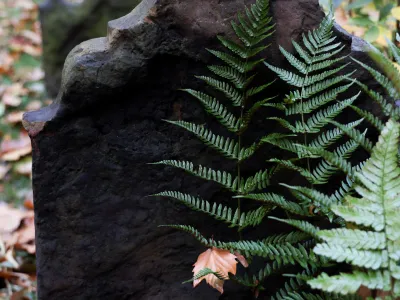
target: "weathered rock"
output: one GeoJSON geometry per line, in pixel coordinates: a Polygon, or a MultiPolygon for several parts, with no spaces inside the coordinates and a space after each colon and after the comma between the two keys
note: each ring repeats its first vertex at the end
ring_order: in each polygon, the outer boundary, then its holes
{"type": "Polygon", "coordinates": [[[78,44],[86,40],[103,36],[108,21],[123,16],[131,11],[141,0],[86,0],[81,4],[77,5],[66,2],[62,0],[48,0],[39,5],[43,40],[43,65],[45,72],[45,81],[47,92],[51,98],[55,98],[59,89],[61,81],[61,74],[65,59],[70,51],[78,44]]]}
{"type": "MultiPolygon", "coordinates": [[[[194,291],[190,285],[181,285],[181,281],[190,276],[192,265],[202,249],[187,235],[157,226],[163,224],[191,224],[202,229],[206,235],[227,239],[233,235],[207,218],[206,225],[202,216],[170,201],[145,196],[161,191],[178,189],[210,199],[227,199],[226,194],[213,184],[197,180],[178,171],[147,164],[164,159],[182,159],[229,170],[228,164],[188,134],[161,121],[163,119],[185,119],[207,124],[214,130],[217,124],[206,116],[200,105],[178,89],[184,87],[198,88],[200,83],[192,75],[203,74],[210,57],[204,49],[217,47],[215,34],[231,35],[230,21],[250,0],[144,0],[128,16],[109,22],[107,37],[87,41],[74,48],[66,60],[61,88],[55,103],[38,111],[25,114],[24,123],[32,139],[34,159],[33,176],[37,236],[36,237],[39,300],[91,299],[215,299],[219,294],[203,285],[194,291]]],[[[291,50],[290,40],[299,38],[301,33],[317,26],[324,15],[319,9],[317,0],[276,0],[271,3],[277,30],[271,47],[263,54],[276,65],[288,66],[279,53],[277,43],[291,50]]],[[[364,54],[357,47],[358,40],[341,32],[340,39],[348,45],[348,51],[359,58],[364,54]]],[[[238,292],[228,283],[223,299],[245,299],[247,292],[238,292]]],[[[258,169],[258,163],[250,163],[245,172],[251,172],[258,169]]],[[[253,133],[258,136],[265,131],[256,124],[253,133]]],[[[269,79],[266,68],[260,68],[259,72],[269,79]]]]}

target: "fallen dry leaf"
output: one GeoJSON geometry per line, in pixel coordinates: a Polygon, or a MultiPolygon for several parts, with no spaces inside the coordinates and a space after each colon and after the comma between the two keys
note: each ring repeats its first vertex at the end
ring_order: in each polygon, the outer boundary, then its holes
{"type": "MultiPolygon", "coordinates": [[[[227,250],[223,250],[213,247],[200,254],[194,266],[193,272],[195,276],[197,273],[205,268],[210,268],[213,272],[217,272],[225,278],[228,278],[228,273],[236,274],[236,264],[237,266],[236,256],[227,250]]],[[[222,295],[224,281],[218,278],[212,274],[208,275],[194,281],[193,286],[196,287],[204,278],[208,284],[219,291],[222,295]]]]}
{"type": "Polygon", "coordinates": [[[32,210],[30,215],[23,219],[23,226],[18,230],[14,232],[14,242],[15,240],[14,248],[24,250],[31,254],[34,254],[36,249],[35,246],[34,239],[35,241],[35,234],[34,217],[33,212],[32,210]]]}
{"type": "Polygon", "coordinates": [[[33,158],[29,157],[28,158],[15,164],[14,169],[15,172],[22,175],[30,176],[32,173],[32,159],[33,158]]]}
{"type": "Polygon", "coordinates": [[[22,121],[23,113],[25,112],[19,111],[15,111],[7,114],[5,118],[5,123],[8,124],[14,124],[18,123],[22,121]]]}
{"type": "Polygon", "coordinates": [[[22,83],[14,83],[6,88],[3,94],[2,98],[2,102],[6,105],[10,106],[15,107],[19,106],[21,104],[22,100],[21,96],[26,95],[28,91],[26,88],[24,88],[22,83]]]}
{"type": "Polygon", "coordinates": [[[8,172],[9,171],[11,167],[8,165],[0,164],[0,180],[2,180],[8,172]]]}
{"type": "Polygon", "coordinates": [[[7,161],[15,161],[24,156],[32,152],[30,139],[27,133],[21,132],[17,139],[11,139],[8,135],[4,138],[0,145],[0,159],[7,161]]]}
{"type": "Polygon", "coordinates": [[[10,206],[4,203],[0,203],[0,239],[3,232],[4,233],[9,233],[15,231],[20,226],[22,219],[26,216],[26,212],[13,208],[10,206]]]}

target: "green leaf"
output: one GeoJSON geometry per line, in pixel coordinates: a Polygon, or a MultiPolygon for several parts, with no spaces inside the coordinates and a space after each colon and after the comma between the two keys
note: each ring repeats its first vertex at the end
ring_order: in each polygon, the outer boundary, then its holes
{"type": "Polygon", "coordinates": [[[374,0],[356,0],[354,1],[345,8],[348,10],[354,9],[358,8],[361,8],[372,2],[374,0]]]}
{"type": "Polygon", "coordinates": [[[372,26],[366,31],[364,35],[364,39],[369,42],[374,42],[379,36],[380,32],[378,27],[376,26],[372,26]]]}

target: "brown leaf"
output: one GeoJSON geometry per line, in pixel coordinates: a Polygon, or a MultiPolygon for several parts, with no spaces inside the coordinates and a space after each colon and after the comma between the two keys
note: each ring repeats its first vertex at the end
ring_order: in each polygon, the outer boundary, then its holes
{"type": "Polygon", "coordinates": [[[32,197],[30,197],[24,200],[24,207],[29,210],[33,210],[34,208],[34,203],[32,197]]]}
{"type": "Polygon", "coordinates": [[[15,172],[19,174],[24,175],[30,176],[32,173],[32,159],[31,157],[27,157],[29,158],[23,160],[23,161],[16,163],[14,167],[15,172]]]}
{"type": "Polygon", "coordinates": [[[0,145],[0,158],[5,161],[15,161],[24,156],[32,152],[30,139],[27,133],[21,132],[18,139],[11,139],[8,135],[4,138],[0,145]]]}
{"type": "MultiPolygon", "coordinates": [[[[237,266],[236,256],[227,250],[223,250],[213,247],[200,254],[194,266],[193,272],[195,276],[197,273],[205,268],[210,268],[213,272],[217,272],[225,278],[228,278],[228,273],[236,274],[236,264],[237,266]]],[[[210,274],[199,279],[194,281],[193,286],[196,287],[204,278],[208,284],[219,291],[222,295],[224,281],[219,279],[213,274],[210,274]]]]}
{"type": "Polygon", "coordinates": [[[10,169],[11,167],[8,165],[0,164],[0,180],[2,180],[10,169]]]}
{"type": "Polygon", "coordinates": [[[22,219],[26,216],[26,212],[13,208],[10,206],[4,203],[0,203],[0,239],[2,233],[10,233],[16,230],[20,226],[22,219]]]}
{"type": "Polygon", "coordinates": [[[25,112],[19,111],[13,111],[15,112],[11,112],[7,113],[7,114],[5,118],[5,123],[10,124],[14,124],[18,123],[22,121],[23,113],[25,112]]]}
{"type": "Polygon", "coordinates": [[[234,256],[235,255],[237,260],[238,260],[246,269],[249,265],[245,257],[239,253],[238,252],[234,252],[234,256]]]}
{"type": "Polygon", "coordinates": [[[16,239],[15,248],[27,251],[29,253],[34,254],[36,249],[35,248],[34,239],[35,241],[35,230],[33,212],[32,212],[31,216],[28,217],[23,220],[23,224],[22,228],[15,232],[16,239]]]}
{"type": "Polygon", "coordinates": [[[6,105],[15,107],[20,105],[22,100],[21,97],[22,96],[27,94],[27,89],[23,87],[22,83],[17,82],[11,85],[6,88],[3,94],[2,101],[6,105]]]}

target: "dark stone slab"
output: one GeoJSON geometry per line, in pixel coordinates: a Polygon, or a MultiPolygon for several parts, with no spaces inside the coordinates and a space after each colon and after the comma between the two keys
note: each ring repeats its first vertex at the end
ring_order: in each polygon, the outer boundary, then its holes
{"type": "Polygon", "coordinates": [[[51,98],[55,98],[60,87],[61,79],[61,74],[65,59],[70,51],[77,45],[86,40],[103,36],[108,21],[123,16],[131,11],[141,0],[84,0],[82,4],[77,5],[61,0],[48,0],[39,5],[41,25],[43,40],[43,67],[45,71],[45,83],[48,94],[51,98]]]}
{"type": "MultiPolygon", "coordinates": [[[[203,248],[198,246],[191,237],[176,231],[157,227],[162,224],[190,224],[201,228],[206,235],[225,240],[235,237],[235,233],[169,200],[145,197],[151,194],[168,189],[177,189],[199,195],[210,200],[221,199],[230,200],[226,194],[213,184],[197,180],[178,171],[147,164],[164,159],[185,159],[217,168],[229,170],[229,164],[188,134],[161,121],[163,119],[181,119],[204,123],[218,131],[216,124],[208,117],[197,102],[177,89],[184,87],[199,88],[199,83],[192,75],[205,73],[205,63],[210,62],[210,57],[204,49],[217,47],[215,34],[231,35],[230,20],[252,0],[144,0],[128,16],[109,22],[107,37],[90,40],[75,47],[68,56],[64,66],[62,84],[56,101],[50,106],[24,115],[24,124],[31,136],[34,149],[33,182],[34,188],[39,300],[66,299],[216,299],[219,294],[203,284],[194,291],[190,285],[182,285],[181,281],[191,275],[192,265],[203,248]]],[[[316,27],[323,16],[316,0],[276,0],[271,3],[277,31],[272,40],[273,45],[263,54],[276,65],[288,66],[279,53],[277,43],[291,50],[290,40],[299,38],[302,32],[316,27]]],[[[363,55],[357,39],[338,31],[341,40],[346,43],[348,51],[359,58],[363,55]]],[[[249,294],[228,283],[223,299],[246,299],[249,294]]],[[[250,173],[259,168],[259,162],[264,160],[262,156],[248,163],[244,171],[250,173]]],[[[262,122],[256,122],[252,132],[259,137],[265,130],[262,122]]],[[[267,79],[272,77],[264,67],[258,71],[267,79]]],[[[273,232],[276,228],[267,226],[264,232],[273,232]]],[[[280,92],[278,84],[272,94],[280,92]]],[[[253,236],[253,231],[246,236],[253,236]]]]}

